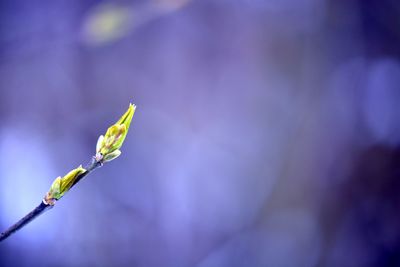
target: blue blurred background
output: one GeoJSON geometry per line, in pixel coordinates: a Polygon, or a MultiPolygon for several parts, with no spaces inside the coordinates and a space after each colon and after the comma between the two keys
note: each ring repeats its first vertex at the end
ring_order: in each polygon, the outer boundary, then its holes
{"type": "Polygon", "coordinates": [[[201,0],[41,1],[1,0],[0,9],[0,231],[4,230],[40,203],[54,178],[90,160],[98,137],[123,114],[131,101],[138,107],[121,156],[84,179],[51,210],[0,244],[0,266],[36,266],[251,267],[349,267],[400,266],[400,5],[397,0],[201,0]]]}

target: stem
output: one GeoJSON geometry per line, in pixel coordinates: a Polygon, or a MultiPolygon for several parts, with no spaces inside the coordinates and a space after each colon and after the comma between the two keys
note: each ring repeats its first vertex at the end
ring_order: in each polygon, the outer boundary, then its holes
{"type": "Polygon", "coordinates": [[[38,205],[38,206],[24,217],[21,219],[0,235],[0,242],[2,241],[12,234],[17,231],[21,228],[26,225],[34,219],[46,211],[52,208],[54,206],[47,205],[42,202],[38,205]]]}
{"type": "Polygon", "coordinates": [[[72,185],[70,189],[86,176],[91,172],[95,170],[97,168],[102,166],[104,164],[100,161],[96,161],[94,157],[93,157],[90,163],[85,167],[86,171],[78,176],[77,177],[72,185]]]}
{"type": "MultiPolygon", "coordinates": [[[[10,227],[0,235],[0,242],[4,240],[8,237],[14,233],[45,212],[53,207],[53,205],[50,205],[46,204],[42,201],[37,207],[21,219],[16,223],[10,227]]],[[[86,172],[83,173],[77,177],[70,189],[86,176],[91,172],[97,168],[102,166],[103,163],[100,161],[96,161],[94,157],[86,167],[86,172]]]]}

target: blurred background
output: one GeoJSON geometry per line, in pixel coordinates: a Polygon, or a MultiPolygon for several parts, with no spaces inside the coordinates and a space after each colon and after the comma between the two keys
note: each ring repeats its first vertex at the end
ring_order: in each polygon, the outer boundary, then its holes
{"type": "Polygon", "coordinates": [[[0,231],[4,230],[38,205],[54,179],[91,160],[98,137],[125,112],[130,101],[138,106],[121,156],[84,179],[51,210],[0,244],[0,266],[30,266],[247,267],[347,267],[400,266],[400,4],[395,0],[199,0],[43,1],[1,0],[0,8],[0,231]]]}

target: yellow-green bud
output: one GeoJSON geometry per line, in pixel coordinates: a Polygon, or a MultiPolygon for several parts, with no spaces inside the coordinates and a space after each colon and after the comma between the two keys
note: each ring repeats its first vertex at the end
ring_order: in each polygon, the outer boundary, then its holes
{"type": "Polygon", "coordinates": [[[99,162],[106,161],[110,161],[118,157],[121,153],[120,149],[125,139],[133,117],[136,107],[134,104],[130,104],[128,109],[122,117],[113,125],[109,127],[105,135],[101,135],[98,140],[96,147],[96,155],[95,159],[99,162]]]}
{"type": "Polygon", "coordinates": [[[86,172],[86,169],[82,168],[82,166],[79,166],[79,167],[71,171],[63,177],[57,177],[52,184],[50,189],[47,193],[44,199],[44,203],[48,205],[54,205],[57,200],[58,200],[71,188],[78,176],[86,172]]]}

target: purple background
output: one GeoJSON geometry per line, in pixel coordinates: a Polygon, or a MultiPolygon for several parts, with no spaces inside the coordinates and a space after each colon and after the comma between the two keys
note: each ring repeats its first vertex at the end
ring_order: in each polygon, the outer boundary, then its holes
{"type": "Polygon", "coordinates": [[[56,177],[90,160],[98,137],[123,114],[131,101],[138,107],[120,157],[84,179],[51,210],[0,244],[0,266],[78,266],[209,267],[349,267],[400,266],[400,5],[398,1],[342,0],[225,0],[41,1],[2,0],[0,8],[0,231],[6,229],[38,204],[56,177]]]}

